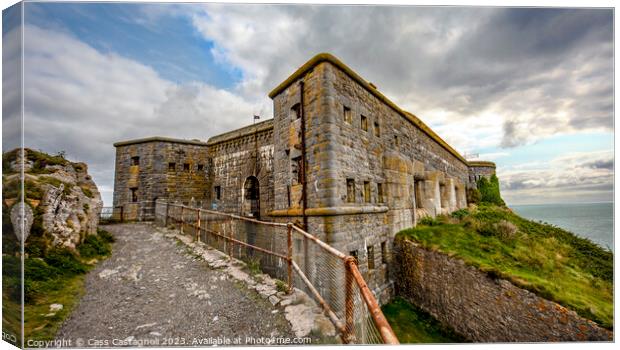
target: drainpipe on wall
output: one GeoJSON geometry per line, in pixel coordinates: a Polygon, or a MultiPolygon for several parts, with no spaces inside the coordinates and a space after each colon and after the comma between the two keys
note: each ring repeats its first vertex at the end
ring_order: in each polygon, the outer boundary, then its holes
{"type": "Polygon", "coordinates": [[[304,82],[302,79],[299,83],[300,89],[300,107],[301,129],[301,142],[302,164],[302,215],[304,230],[308,231],[308,221],[306,213],[307,203],[307,185],[306,170],[307,166],[306,153],[305,118],[304,103],[304,82]]]}

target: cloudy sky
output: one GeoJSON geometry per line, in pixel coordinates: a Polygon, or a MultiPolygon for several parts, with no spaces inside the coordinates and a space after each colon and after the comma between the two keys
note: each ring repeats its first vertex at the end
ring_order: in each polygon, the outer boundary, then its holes
{"type": "MultiPolygon", "coordinates": [[[[205,140],[213,135],[251,123],[253,114],[259,113],[265,119],[272,116],[272,105],[266,94],[312,56],[322,51],[334,54],[405,109],[415,113],[460,152],[496,162],[504,196],[509,204],[612,201],[613,181],[613,11],[606,9],[530,9],[524,8],[331,6],[80,3],[26,3],[24,41],[25,146],[53,153],[64,150],[71,160],[87,162],[107,204],[111,206],[115,141],[156,135],[205,140]]],[[[6,52],[19,46],[19,22],[10,19],[10,11],[3,12],[4,103],[3,108],[3,150],[7,150],[17,143],[17,135],[8,131],[18,112],[19,94],[5,88],[18,81],[18,71],[7,68],[19,58],[6,52]]]]}

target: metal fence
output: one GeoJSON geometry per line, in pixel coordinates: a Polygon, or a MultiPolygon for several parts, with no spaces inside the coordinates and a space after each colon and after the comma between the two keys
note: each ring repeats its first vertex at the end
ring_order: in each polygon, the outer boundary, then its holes
{"type": "Polygon", "coordinates": [[[122,205],[114,207],[103,207],[100,214],[100,219],[101,223],[108,223],[132,221],[153,221],[155,218],[155,201],[140,201],[138,202],[134,202],[126,203],[122,205]]]}
{"type": "Polygon", "coordinates": [[[370,344],[375,343],[398,344],[398,340],[384,316],[375,298],[358,269],[355,258],[344,254],[291,223],[266,222],[230,214],[161,201],[157,201],[154,213],[155,222],[159,225],[173,227],[190,236],[234,257],[245,261],[250,268],[259,268],[273,277],[286,282],[289,292],[295,287],[314,297],[329,318],[344,343],[370,344]]]}

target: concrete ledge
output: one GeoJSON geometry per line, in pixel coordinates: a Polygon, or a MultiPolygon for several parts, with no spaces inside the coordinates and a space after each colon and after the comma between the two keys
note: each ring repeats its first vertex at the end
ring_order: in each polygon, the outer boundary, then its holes
{"type": "MultiPolygon", "coordinates": [[[[348,215],[362,214],[381,213],[385,213],[390,209],[386,206],[372,206],[352,207],[331,207],[309,208],[305,210],[306,216],[325,216],[348,215]]],[[[268,215],[275,217],[280,217],[303,216],[302,209],[284,209],[282,210],[275,210],[268,213],[268,215]]]]}

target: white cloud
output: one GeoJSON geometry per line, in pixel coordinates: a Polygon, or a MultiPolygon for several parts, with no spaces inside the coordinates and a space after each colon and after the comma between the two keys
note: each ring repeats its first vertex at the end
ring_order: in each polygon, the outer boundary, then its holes
{"type": "Polygon", "coordinates": [[[220,61],[240,68],[245,75],[237,88],[242,95],[258,98],[275,86],[313,55],[325,51],[333,53],[370,81],[397,103],[417,115],[428,124],[434,125],[438,134],[460,151],[473,151],[491,146],[509,148],[534,142],[552,135],[611,130],[613,109],[612,78],[613,57],[611,12],[598,10],[538,10],[522,9],[344,6],[208,5],[190,14],[195,26],[204,37],[215,42],[213,53],[220,61]]]}
{"type": "MultiPolygon", "coordinates": [[[[114,150],[112,143],[122,140],[155,135],[204,140],[213,135],[250,123],[254,105],[238,95],[203,83],[196,82],[180,85],[161,78],[158,73],[148,66],[113,53],[104,54],[68,34],[46,30],[28,24],[25,33],[25,146],[50,152],[65,150],[70,159],[87,162],[95,180],[102,190],[107,205],[111,205],[111,194],[114,164],[114,150]]],[[[4,36],[5,46],[12,37],[4,36]]]]}
{"type": "Polygon", "coordinates": [[[529,203],[570,202],[582,202],[608,200],[612,200],[614,157],[613,151],[582,152],[566,154],[558,157],[546,163],[535,162],[510,169],[498,169],[498,175],[502,189],[502,194],[509,204],[529,203]]]}

